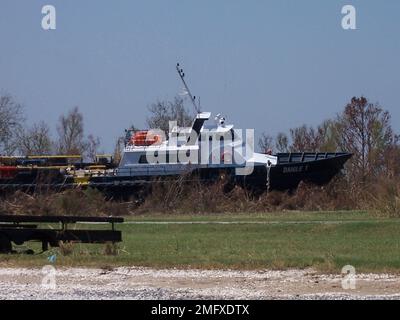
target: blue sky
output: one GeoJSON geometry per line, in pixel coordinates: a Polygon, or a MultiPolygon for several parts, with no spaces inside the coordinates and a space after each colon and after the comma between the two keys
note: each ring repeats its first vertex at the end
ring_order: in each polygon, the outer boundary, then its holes
{"type": "Polygon", "coordinates": [[[339,112],[352,96],[364,95],[390,111],[394,128],[400,132],[400,111],[397,95],[400,91],[400,4],[398,0],[329,1],[315,0],[270,1],[208,0],[120,0],[116,1],[0,0],[0,89],[13,95],[24,105],[29,123],[44,120],[54,129],[59,115],[78,105],[85,116],[86,132],[100,136],[105,151],[111,151],[116,137],[132,123],[143,128],[147,114],[147,106],[158,99],[171,99],[181,91],[182,86],[175,70],[175,64],[179,61],[184,67],[191,90],[196,95],[201,96],[202,110],[223,114],[239,128],[255,128],[258,133],[265,131],[272,135],[304,123],[315,125],[339,112]],[[41,28],[41,7],[46,4],[55,5],[57,12],[57,30],[45,31],[41,28]],[[346,4],[355,5],[357,12],[357,30],[342,30],[341,25],[341,7],[346,4]]]}

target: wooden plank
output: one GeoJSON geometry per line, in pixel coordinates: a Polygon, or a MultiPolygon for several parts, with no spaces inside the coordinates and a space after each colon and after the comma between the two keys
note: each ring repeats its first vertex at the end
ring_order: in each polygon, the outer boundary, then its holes
{"type": "Polygon", "coordinates": [[[30,222],[53,223],[66,223],[89,222],[94,222],[115,223],[120,223],[124,222],[124,219],[120,217],[105,217],[71,216],[44,216],[22,215],[0,215],[0,222],[13,222],[17,223],[22,222],[30,222]]]}

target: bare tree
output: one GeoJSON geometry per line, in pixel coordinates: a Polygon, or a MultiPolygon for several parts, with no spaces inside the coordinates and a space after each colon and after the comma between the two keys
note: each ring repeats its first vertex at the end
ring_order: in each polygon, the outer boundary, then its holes
{"type": "Polygon", "coordinates": [[[113,158],[114,163],[117,164],[119,163],[122,157],[122,153],[123,149],[125,146],[125,137],[123,136],[119,137],[118,137],[115,144],[113,158]]]}
{"type": "Polygon", "coordinates": [[[325,120],[323,123],[315,128],[310,126],[304,125],[300,127],[292,129],[290,131],[292,143],[289,148],[290,151],[295,152],[334,152],[338,149],[337,138],[337,122],[333,120],[325,120]]]}
{"type": "Polygon", "coordinates": [[[21,129],[24,119],[22,111],[22,106],[14,100],[12,96],[8,94],[0,95],[0,154],[11,155],[17,150],[18,144],[16,137],[17,131],[21,129]]]}
{"type": "Polygon", "coordinates": [[[51,139],[50,130],[49,126],[45,122],[41,122],[36,124],[29,128],[22,128],[17,132],[18,150],[21,155],[47,155],[51,154],[52,150],[53,143],[51,139]]]}
{"type": "Polygon", "coordinates": [[[284,152],[289,152],[289,140],[288,136],[284,133],[280,132],[282,133],[278,133],[276,138],[275,141],[275,147],[277,151],[277,152],[281,152],[286,153],[284,152]]]}
{"type": "Polygon", "coordinates": [[[173,102],[169,101],[159,101],[149,106],[148,108],[151,114],[147,119],[147,124],[149,128],[156,129],[160,129],[164,131],[164,132],[168,132],[169,128],[169,121],[177,121],[177,126],[190,126],[192,122],[193,118],[186,108],[184,106],[184,100],[180,97],[175,97],[173,102]]]}
{"type": "Polygon", "coordinates": [[[272,153],[273,149],[273,144],[274,140],[272,136],[269,135],[264,132],[259,139],[258,144],[262,152],[267,153],[272,153]]]}
{"type": "Polygon", "coordinates": [[[290,133],[292,141],[290,148],[290,152],[315,152],[318,147],[317,134],[315,128],[304,125],[293,129],[290,129],[290,133]]]}
{"type": "Polygon", "coordinates": [[[96,137],[91,134],[89,134],[87,139],[88,140],[83,143],[86,145],[85,156],[91,161],[96,161],[96,156],[98,152],[98,150],[100,146],[100,138],[98,137],[96,137]]]}
{"type": "Polygon", "coordinates": [[[387,147],[384,152],[383,157],[384,160],[383,165],[383,175],[381,175],[385,178],[392,178],[398,179],[396,178],[400,176],[400,137],[399,135],[395,135],[394,139],[393,144],[387,147]]]}
{"type": "Polygon", "coordinates": [[[319,125],[317,129],[317,133],[315,145],[318,152],[330,152],[341,151],[338,144],[338,137],[339,139],[338,130],[338,124],[336,120],[329,119],[324,121],[321,125],[319,125]]]}
{"type": "Polygon", "coordinates": [[[354,153],[350,163],[352,175],[364,182],[370,179],[374,179],[385,170],[386,156],[390,150],[395,150],[398,140],[391,127],[390,122],[390,115],[388,111],[384,111],[378,104],[372,104],[364,97],[357,98],[353,97],[350,103],[347,104],[342,114],[338,116],[338,124],[337,129],[339,137],[338,144],[342,149],[354,153]]]}
{"type": "Polygon", "coordinates": [[[57,127],[58,137],[59,135],[58,146],[58,152],[61,154],[81,154],[85,151],[84,135],[84,131],[83,116],[80,112],[78,107],[74,107],[67,115],[62,115],[59,120],[59,123],[57,127]]]}

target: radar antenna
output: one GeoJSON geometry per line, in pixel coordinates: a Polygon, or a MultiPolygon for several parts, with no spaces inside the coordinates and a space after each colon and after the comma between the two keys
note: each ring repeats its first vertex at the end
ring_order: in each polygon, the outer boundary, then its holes
{"type": "Polygon", "coordinates": [[[187,95],[189,95],[191,101],[195,109],[196,113],[200,113],[200,99],[197,100],[199,100],[199,104],[196,104],[196,97],[192,95],[184,79],[185,75],[185,74],[182,68],[180,68],[180,64],[178,63],[177,62],[176,68],[179,75],[184,85],[187,95]]]}

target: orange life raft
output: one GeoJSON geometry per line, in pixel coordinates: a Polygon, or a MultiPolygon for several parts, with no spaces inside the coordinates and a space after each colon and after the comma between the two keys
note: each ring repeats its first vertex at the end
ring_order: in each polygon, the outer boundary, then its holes
{"type": "Polygon", "coordinates": [[[161,141],[161,136],[159,135],[154,134],[150,133],[146,130],[142,131],[138,131],[133,134],[131,139],[131,143],[132,145],[141,146],[148,146],[162,142],[161,141]]]}

